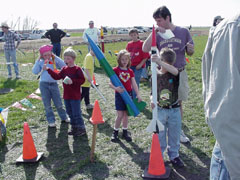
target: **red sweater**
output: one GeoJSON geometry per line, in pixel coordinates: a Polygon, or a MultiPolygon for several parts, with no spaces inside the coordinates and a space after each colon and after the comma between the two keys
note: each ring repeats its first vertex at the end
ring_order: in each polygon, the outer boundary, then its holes
{"type": "Polygon", "coordinates": [[[58,80],[63,79],[67,76],[74,82],[71,84],[67,84],[63,83],[63,89],[64,87],[63,95],[63,99],[68,100],[80,100],[81,98],[81,86],[85,81],[85,79],[82,71],[80,67],[76,66],[72,67],[64,66],[59,73],[54,72],[52,69],[48,69],[48,73],[50,74],[53,79],[58,80]]]}

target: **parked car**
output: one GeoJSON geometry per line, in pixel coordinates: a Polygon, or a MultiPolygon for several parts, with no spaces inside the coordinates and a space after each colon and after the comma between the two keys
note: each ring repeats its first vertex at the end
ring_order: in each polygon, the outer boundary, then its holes
{"type": "Polygon", "coordinates": [[[30,34],[28,33],[23,33],[22,36],[22,40],[27,40],[28,39],[30,34]]]}
{"type": "Polygon", "coordinates": [[[68,33],[66,33],[65,37],[69,37],[72,36],[68,33]]]}
{"type": "Polygon", "coordinates": [[[45,38],[45,35],[46,31],[44,30],[33,30],[29,35],[28,39],[30,40],[39,39],[45,38]]]}
{"type": "Polygon", "coordinates": [[[138,30],[138,33],[144,33],[145,31],[143,27],[141,26],[134,26],[134,28],[138,30]]]}
{"type": "Polygon", "coordinates": [[[117,29],[117,34],[128,34],[130,32],[126,29],[119,29],[118,31],[117,29]]]}

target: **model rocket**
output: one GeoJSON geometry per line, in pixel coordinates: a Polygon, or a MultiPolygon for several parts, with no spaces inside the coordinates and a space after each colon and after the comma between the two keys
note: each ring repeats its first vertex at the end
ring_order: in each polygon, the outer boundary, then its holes
{"type": "Polygon", "coordinates": [[[104,50],[104,38],[103,27],[101,27],[101,34],[100,32],[101,40],[101,44],[102,52],[105,53],[104,50]]]}
{"type": "MultiPolygon", "coordinates": [[[[155,106],[152,111],[152,120],[148,126],[147,129],[148,132],[153,132],[162,131],[164,128],[162,124],[158,119],[157,102],[157,65],[156,63],[151,61],[152,80],[152,100],[155,106]]],[[[156,45],[156,37],[155,28],[153,25],[152,32],[152,42],[151,51],[151,55],[158,54],[159,56],[159,52],[156,45]]]]}
{"type": "Polygon", "coordinates": [[[124,90],[122,94],[121,92],[120,94],[125,103],[127,107],[127,109],[130,115],[132,115],[137,116],[140,112],[139,110],[134,103],[124,87],[119,79],[106,59],[104,55],[97,45],[96,45],[90,37],[86,34],[86,36],[91,47],[98,60],[100,64],[103,68],[105,72],[110,79],[113,85],[117,87],[121,86],[124,90]]]}

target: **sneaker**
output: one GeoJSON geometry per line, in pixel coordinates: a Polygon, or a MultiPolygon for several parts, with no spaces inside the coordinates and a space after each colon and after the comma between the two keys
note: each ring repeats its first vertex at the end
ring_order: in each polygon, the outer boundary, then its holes
{"type": "Polygon", "coordinates": [[[77,131],[72,135],[75,136],[82,136],[86,134],[86,129],[85,128],[83,129],[77,128],[77,131]]]}
{"type": "Polygon", "coordinates": [[[182,161],[179,157],[177,157],[172,160],[171,161],[172,165],[176,167],[180,168],[184,167],[184,165],[182,161]]]}
{"type": "Polygon", "coordinates": [[[67,118],[67,119],[60,121],[64,123],[65,122],[66,123],[70,123],[70,118],[67,118]]]}
{"type": "Polygon", "coordinates": [[[56,124],[54,123],[50,123],[47,125],[51,128],[55,128],[56,126],[56,124]]]}
{"type": "Polygon", "coordinates": [[[12,79],[12,75],[8,75],[8,79],[12,79]]]}
{"type": "Polygon", "coordinates": [[[116,142],[119,141],[118,132],[120,131],[114,130],[112,136],[111,135],[111,140],[112,142],[116,142]]]}
{"type": "Polygon", "coordinates": [[[94,106],[92,104],[88,104],[86,107],[86,109],[93,109],[94,106]]]}
{"type": "Polygon", "coordinates": [[[21,79],[21,77],[22,76],[18,75],[17,74],[16,79],[21,79]]]}
{"type": "Polygon", "coordinates": [[[131,142],[132,141],[131,134],[130,132],[125,129],[123,131],[122,138],[124,138],[127,142],[131,142]]]}
{"type": "Polygon", "coordinates": [[[190,140],[184,133],[182,129],[180,137],[180,141],[181,143],[185,143],[190,142],[190,140]]]}

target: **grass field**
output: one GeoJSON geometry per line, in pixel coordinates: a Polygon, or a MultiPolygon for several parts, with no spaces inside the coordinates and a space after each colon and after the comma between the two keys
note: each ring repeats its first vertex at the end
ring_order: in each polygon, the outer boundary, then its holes
{"type": "MultiPolygon", "coordinates": [[[[95,152],[95,162],[91,163],[89,157],[92,140],[92,132],[93,128],[89,120],[92,112],[86,110],[84,103],[82,103],[82,111],[87,130],[87,136],[78,138],[67,137],[67,132],[71,127],[66,124],[61,124],[58,116],[56,113],[57,125],[57,129],[48,129],[45,117],[42,102],[38,100],[30,100],[37,108],[32,110],[22,111],[14,108],[10,108],[7,127],[7,137],[0,144],[0,179],[51,179],[63,180],[68,179],[74,180],[79,179],[85,180],[106,179],[136,180],[141,179],[141,175],[148,164],[151,141],[151,134],[147,133],[145,129],[151,119],[151,110],[149,105],[137,118],[130,117],[129,122],[129,128],[133,137],[133,142],[129,143],[121,139],[120,143],[111,143],[110,138],[113,128],[115,118],[114,101],[114,91],[108,87],[109,80],[97,62],[95,74],[97,82],[100,84],[99,88],[107,100],[107,104],[102,101],[94,89],[91,89],[91,102],[93,103],[98,98],[105,123],[98,126],[97,138],[95,152]],[[15,162],[22,152],[23,124],[26,120],[29,124],[36,148],[38,152],[44,152],[44,156],[39,163],[33,164],[16,164],[15,162]]],[[[190,62],[187,66],[187,70],[189,78],[190,92],[189,100],[183,104],[184,113],[183,124],[183,128],[186,134],[191,140],[191,144],[181,144],[180,155],[186,166],[182,169],[172,169],[170,180],[202,180],[209,179],[209,170],[211,151],[215,141],[213,136],[205,122],[203,108],[202,93],[201,66],[201,59],[205,45],[207,40],[207,36],[194,36],[195,48],[195,53],[192,57],[188,57],[190,62]]],[[[24,98],[36,90],[39,82],[27,80],[29,76],[33,76],[30,71],[20,80],[8,80],[1,75],[0,80],[0,88],[11,88],[15,90],[12,93],[0,95],[0,107],[5,108],[16,102],[24,98]]],[[[125,48],[127,42],[117,42],[119,43],[106,44],[106,58],[112,66],[116,65],[116,57],[110,55],[109,51],[113,52],[125,48]]],[[[149,103],[149,96],[150,90],[148,81],[140,84],[140,90],[143,100],[149,103]]],[[[87,52],[86,46],[73,46],[78,53],[77,64],[82,65],[83,59],[87,52]],[[78,52],[81,51],[82,55],[78,52]]],[[[18,54],[20,63],[33,62],[32,56],[30,52],[25,56],[18,54]]],[[[165,155],[166,160],[168,160],[166,154],[165,155]]]]}

